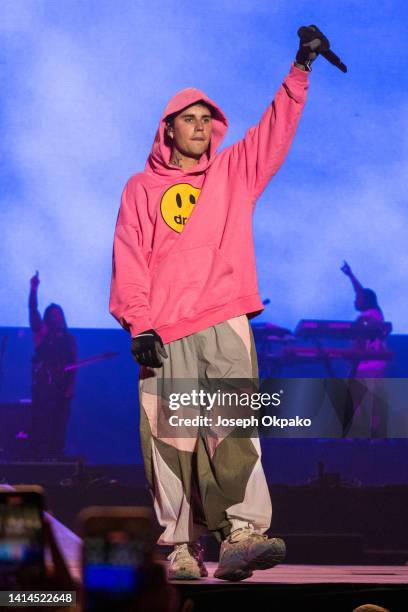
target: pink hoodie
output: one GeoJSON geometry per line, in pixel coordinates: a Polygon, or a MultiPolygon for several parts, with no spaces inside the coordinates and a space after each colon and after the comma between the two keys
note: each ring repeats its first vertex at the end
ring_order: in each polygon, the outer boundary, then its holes
{"type": "Polygon", "coordinates": [[[152,327],[167,343],[240,315],[254,316],[264,310],[258,291],[252,228],[252,217],[256,200],[283,162],[290,147],[305,103],[308,84],[308,73],[293,66],[258,124],[248,130],[243,139],[217,154],[217,149],[226,134],[228,122],[222,110],[201,91],[193,88],[183,89],[172,98],[165,109],[144,171],[131,177],[124,189],[115,232],[110,303],[110,312],[133,337],[152,327]],[[165,117],[199,101],[205,101],[213,110],[212,135],[209,153],[203,155],[197,165],[187,171],[170,164],[171,146],[165,137],[165,117]]]}

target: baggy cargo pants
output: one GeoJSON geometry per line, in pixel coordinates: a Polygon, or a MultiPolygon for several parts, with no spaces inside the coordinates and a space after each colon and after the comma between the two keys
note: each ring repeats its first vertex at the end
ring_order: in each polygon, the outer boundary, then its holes
{"type": "Polygon", "coordinates": [[[158,424],[161,410],[160,383],[167,379],[189,379],[193,380],[218,379],[258,379],[258,367],[254,339],[247,315],[242,315],[164,345],[169,358],[163,358],[163,368],[140,367],[139,388],[141,442],[146,475],[148,480],[158,521],[164,530],[157,543],[167,545],[196,541],[205,532],[211,531],[219,541],[227,537],[230,531],[251,523],[257,532],[264,533],[270,526],[272,511],[270,496],[261,462],[261,449],[258,437],[238,437],[231,435],[217,437],[205,435],[197,427],[197,434],[188,437],[162,436],[158,424]]]}

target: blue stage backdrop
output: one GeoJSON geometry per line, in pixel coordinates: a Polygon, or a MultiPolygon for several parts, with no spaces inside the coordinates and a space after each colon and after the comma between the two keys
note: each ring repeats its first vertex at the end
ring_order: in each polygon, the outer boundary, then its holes
{"type": "MultiPolygon", "coordinates": [[[[67,434],[65,451],[68,456],[81,456],[92,464],[142,464],[139,434],[138,367],[130,355],[127,335],[119,330],[74,329],[78,346],[79,358],[83,359],[109,351],[117,352],[117,357],[84,366],[78,370],[75,395],[72,406],[67,434]]],[[[408,472],[400,467],[406,465],[408,420],[405,411],[397,421],[393,416],[389,436],[404,436],[404,438],[379,440],[302,439],[298,430],[291,438],[262,438],[265,471],[270,483],[301,484],[316,476],[318,462],[323,461],[327,472],[340,472],[347,481],[357,480],[365,484],[375,484],[408,482],[408,472]]],[[[24,461],[28,448],[28,440],[18,436],[19,432],[28,430],[30,417],[31,375],[32,338],[29,328],[0,328],[0,337],[5,348],[3,372],[0,378],[0,474],[2,462],[24,461]]],[[[389,377],[407,377],[408,349],[408,336],[391,336],[387,345],[396,355],[387,373],[389,377]]],[[[326,376],[323,366],[311,373],[299,365],[296,372],[289,372],[289,376],[326,376]]],[[[261,357],[259,366],[265,366],[261,357]]]]}
{"type": "Polygon", "coordinates": [[[407,3],[400,0],[375,3],[355,1],[208,0],[204,3],[132,0],[2,0],[0,8],[1,90],[1,242],[0,325],[26,326],[28,279],[39,269],[41,311],[51,301],[62,304],[70,327],[105,328],[117,326],[108,313],[112,238],[122,187],[130,175],[143,169],[164,104],[176,91],[189,85],[202,88],[223,107],[231,123],[225,146],[241,138],[247,128],[257,122],[289,68],[298,47],[297,30],[300,25],[316,23],[330,38],[333,48],[350,68],[346,76],[320,58],[314,65],[308,103],[288,159],[258,203],[254,220],[261,297],[271,300],[262,318],[291,328],[301,318],[353,319],[353,292],[338,267],[346,258],[364,285],[377,291],[385,315],[399,334],[407,331],[408,243],[406,236],[407,206],[406,202],[408,73],[405,66],[407,3]]]}

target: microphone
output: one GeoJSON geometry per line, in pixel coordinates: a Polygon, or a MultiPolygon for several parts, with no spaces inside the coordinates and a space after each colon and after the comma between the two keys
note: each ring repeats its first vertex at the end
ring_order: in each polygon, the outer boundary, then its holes
{"type": "Polygon", "coordinates": [[[329,41],[315,25],[307,27],[300,27],[297,33],[302,43],[309,43],[315,40],[321,41],[319,47],[313,46],[310,47],[310,51],[315,52],[321,55],[333,65],[340,69],[343,73],[347,73],[347,67],[335,53],[331,50],[329,41]]]}
{"type": "Polygon", "coordinates": [[[347,73],[347,67],[335,53],[329,49],[330,50],[320,52],[321,55],[328,61],[333,65],[340,69],[343,73],[347,73]]]}

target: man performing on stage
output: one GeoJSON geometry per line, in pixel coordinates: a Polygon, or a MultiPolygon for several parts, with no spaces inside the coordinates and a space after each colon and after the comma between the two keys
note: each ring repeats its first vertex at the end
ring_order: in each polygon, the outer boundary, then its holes
{"type": "Polygon", "coordinates": [[[124,190],[115,233],[110,312],[131,333],[133,354],[141,366],[139,384],[141,435],[145,467],[159,523],[165,528],[158,543],[175,546],[170,556],[169,577],[173,579],[195,579],[207,575],[199,539],[204,532],[210,531],[221,541],[220,560],[214,577],[229,580],[241,580],[250,576],[253,570],[271,568],[284,559],[285,545],[281,539],[265,536],[271,521],[271,501],[262,466],[259,440],[229,436],[219,439],[200,436],[163,441],[157,431],[156,419],[157,399],[150,381],[162,379],[257,379],[258,373],[255,346],[248,319],[262,311],[263,307],[258,291],[252,230],[252,218],[255,202],[283,162],[292,142],[306,99],[311,62],[316,58],[322,35],[316,27],[316,39],[307,45],[301,44],[295,61],[274,99],[257,125],[248,130],[244,138],[217,154],[229,123],[219,106],[198,89],[183,89],[171,99],[164,111],[144,172],[132,176],[124,190]]]}

